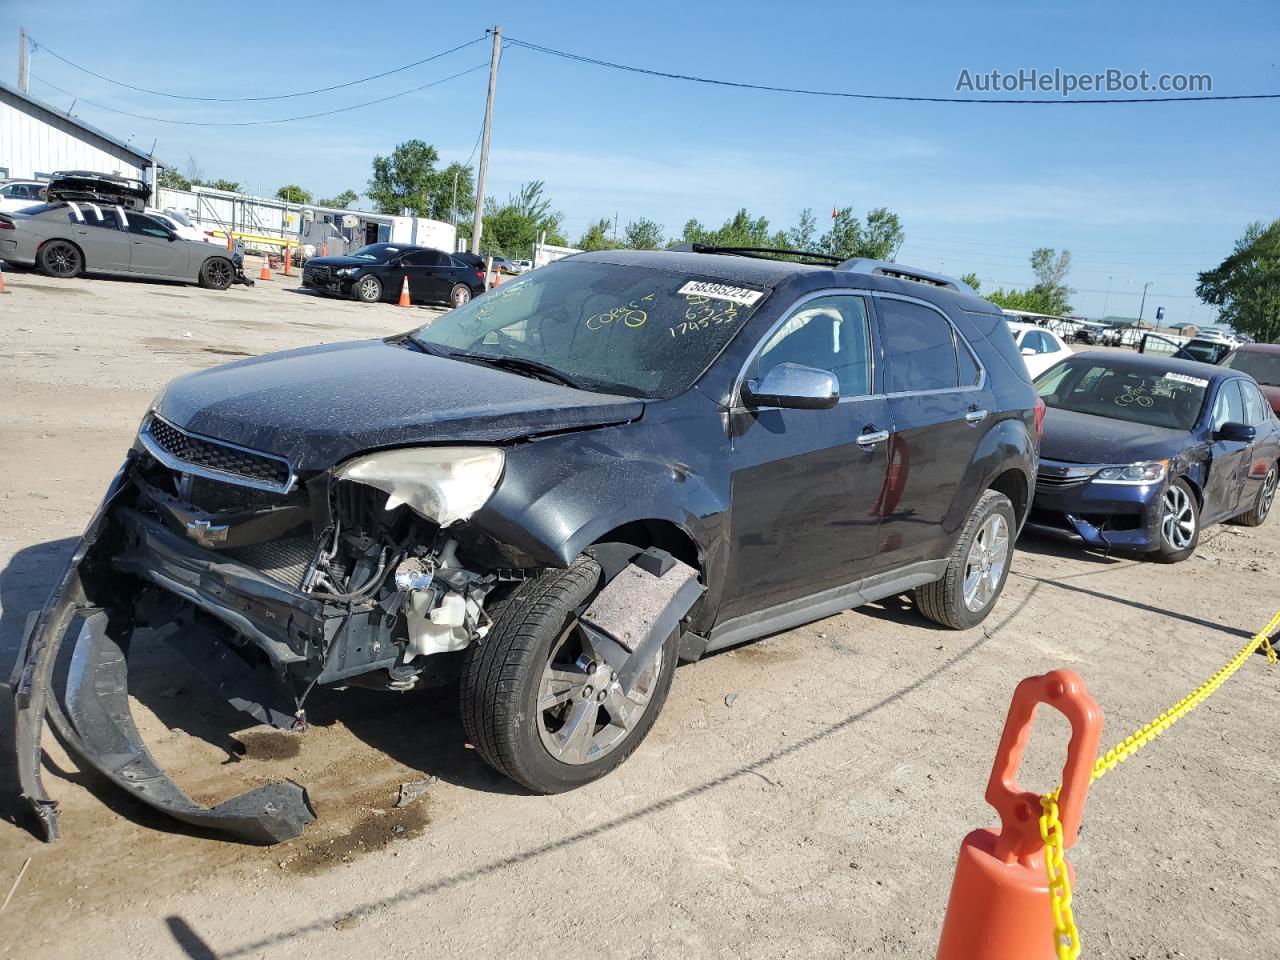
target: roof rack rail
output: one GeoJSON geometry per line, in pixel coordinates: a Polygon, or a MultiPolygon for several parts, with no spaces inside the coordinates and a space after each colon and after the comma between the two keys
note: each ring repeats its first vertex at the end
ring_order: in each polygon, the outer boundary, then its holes
{"type": "Polygon", "coordinates": [[[857,273],[877,275],[912,281],[932,286],[940,287],[971,295],[977,295],[971,286],[955,278],[891,262],[861,258],[851,258],[840,263],[837,269],[857,273]]]}
{"type": "Polygon", "coordinates": [[[717,254],[726,254],[773,260],[782,257],[790,257],[821,261],[834,266],[840,263],[840,257],[817,252],[793,250],[782,248],[735,246],[720,246],[697,243],[683,243],[671,248],[672,251],[717,254]]]}

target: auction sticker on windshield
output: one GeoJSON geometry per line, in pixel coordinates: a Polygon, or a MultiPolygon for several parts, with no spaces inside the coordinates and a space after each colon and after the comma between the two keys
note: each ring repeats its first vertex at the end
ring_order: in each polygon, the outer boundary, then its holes
{"type": "Polygon", "coordinates": [[[687,297],[698,296],[733,302],[747,306],[753,306],[764,296],[764,292],[747,288],[733,286],[707,281],[688,281],[676,293],[687,297]]]}
{"type": "Polygon", "coordinates": [[[1186,384],[1197,387],[1203,388],[1208,386],[1210,380],[1195,377],[1190,375],[1172,372],[1168,372],[1164,374],[1164,379],[1186,384]]]}

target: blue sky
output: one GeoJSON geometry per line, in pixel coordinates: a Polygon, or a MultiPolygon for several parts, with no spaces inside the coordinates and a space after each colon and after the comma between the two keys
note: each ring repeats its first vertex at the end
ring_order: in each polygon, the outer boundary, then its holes
{"type": "MultiPolygon", "coordinates": [[[[1136,315],[1143,283],[1151,282],[1146,311],[1165,305],[1169,320],[1208,321],[1212,313],[1194,299],[1194,273],[1219,262],[1250,220],[1280,217],[1280,101],[1116,106],[1004,106],[877,103],[735,90],[615,72],[511,47],[502,55],[488,193],[504,197],[525,180],[543,179],[572,239],[593,219],[651,217],[675,236],[689,216],[717,225],[742,206],[784,228],[808,205],[825,221],[832,206],[889,207],[903,218],[907,239],[898,260],[955,274],[974,269],[987,286],[1029,283],[1028,253],[1040,244],[1073,251],[1073,305],[1086,315],[1136,315]]],[[[1212,73],[1215,94],[1280,92],[1280,3],[936,3],[797,5],[652,0],[646,3],[506,3],[496,18],[508,35],[587,55],[675,72],[782,85],[929,96],[952,95],[959,72],[1018,68],[1212,73]]],[[[0,70],[12,83],[20,22],[39,43],[107,76],[158,89],[205,96],[256,96],[328,85],[398,66],[481,35],[495,20],[476,4],[222,3],[213,17],[207,5],[49,0],[38,5],[0,0],[0,70]]],[[[482,70],[416,94],[332,117],[264,127],[185,127],[131,118],[79,103],[74,113],[116,135],[139,142],[179,168],[193,155],[205,171],[268,192],[294,181],[320,194],[364,188],[373,157],[414,136],[436,145],[445,162],[470,155],[482,120],[486,73],[482,70]]],[[[330,94],[257,104],[188,103],[136,93],[88,76],[37,50],[30,93],[66,109],[72,99],[42,82],[123,110],[171,119],[266,119],[332,109],[404,90],[487,61],[483,42],[432,64],[330,94]]]]}

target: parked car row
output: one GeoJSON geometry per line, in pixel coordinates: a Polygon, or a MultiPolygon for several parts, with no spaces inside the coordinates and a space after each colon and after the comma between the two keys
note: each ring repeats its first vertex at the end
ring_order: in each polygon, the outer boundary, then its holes
{"type": "MultiPolygon", "coordinates": [[[[1043,347],[960,281],[897,264],[786,251],[689,246],[675,251],[613,251],[572,255],[474,297],[475,265],[460,258],[416,263],[423,249],[382,244],[313,267],[309,287],[379,299],[421,267],[420,295],[463,301],[425,326],[395,336],[288,351],[187,374],[160,392],[58,588],[24,642],[14,702],[22,757],[38,757],[43,708],[60,642],[78,635],[69,711],[50,713],[76,757],[151,805],[190,822],[266,843],[295,837],[315,815],[301,786],[279,783],[211,809],[197,806],[148,757],[142,794],[102,744],[134,743],[123,655],[133,630],[149,630],[216,674],[213,685],[259,721],[290,729],[306,722],[306,697],[317,684],[405,689],[456,681],[465,733],[483,761],[531,791],[571,790],[616,769],[646,737],[664,703],[676,664],[883,598],[910,593],[922,615],[953,630],[980,625],[1000,599],[1018,535],[1027,522],[1102,549],[1143,551],[1170,562],[1189,557],[1207,523],[1262,523],[1275,497],[1280,431],[1250,376],[1238,369],[1104,351],[1064,355],[1056,337],[1043,353],[1062,357],[1033,380],[1026,365],[1043,347]]],[[[25,798],[53,831],[57,818],[33,762],[18,764],[25,798]]]]}
{"type": "Polygon", "coordinates": [[[223,291],[242,276],[241,255],[194,238],[195,229],[172,214],[148,211],[145,205],[151,189],[138,180],[80,171],[58,173],[43,187],[44,201],[0,215],[0,259],[13,264],[36,267],[52,277],[71,278],[87,272],[188,282],[223,291]]]}

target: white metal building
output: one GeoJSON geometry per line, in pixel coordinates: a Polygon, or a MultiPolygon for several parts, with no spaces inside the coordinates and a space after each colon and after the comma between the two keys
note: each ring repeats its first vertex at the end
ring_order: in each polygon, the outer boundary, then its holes
{"type": "Polygon", "coordinates": [[[115,138],[26,94],[0,81],[0,178],[46,179],[57,170],[88,170],[125,176],[151,182],[160,164],[146,151],[115,138]]]}

